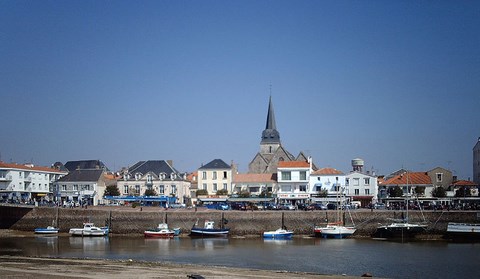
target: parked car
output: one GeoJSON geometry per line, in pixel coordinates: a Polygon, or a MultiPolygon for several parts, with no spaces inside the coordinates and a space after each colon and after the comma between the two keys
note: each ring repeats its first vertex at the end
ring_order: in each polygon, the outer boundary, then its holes
{"type": "Polygon", "coordinates": [[[265,208],[268,210],[276,210],[278,209],[277,205],[273,203],[268,203],[270,204],[267,204],[265,208]]]}
{"type": "Polygon", "coordinates": [[[330,210],[335,210],[337,209],[337,205],[333,203],[328,203],[327,205],[327,209],[330,210]]]}
{"type": "Polygon", "coordinates": [[[297,209],[302,210],[309,210],[308,208],[308,204],[300,203],[296,205],[297,207],[297,209]]]}
{"type": "Polygon", "coordinates": [[[385,209],[386,207],[387,206],[383,203],[375,203],[374,205],[374,209],[385,209]]]}
{"type": "Polygon", "coordinates": [[[309,210],[326,210],[328,209],[327,206],[321,203],[313,203],[309,205],[309,210]]]}
{"type": "Polygon", "coordinates": [[[280,204],[279,207],[280,210],[295,210],[295,206],[294,206],[291,204],[280,204]]]}

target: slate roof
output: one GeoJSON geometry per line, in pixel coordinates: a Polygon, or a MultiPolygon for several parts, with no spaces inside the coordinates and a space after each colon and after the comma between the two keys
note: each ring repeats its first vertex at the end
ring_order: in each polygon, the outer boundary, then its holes
{"type": "Polygon", "coordinates": [[[103,169],[107,171],[109,171],[108,169],[102,161],[98,160],[80,160],[78,161],[69,161],[64,165],[65,167],[68,171],[72,171],[80,169],[103,169]]]}
{"type": "Polygon", "coordinates": [[[200,170],[205,169],[230,169],[231,167],[230,165],[226,164],[223,160],[219,159],[215,159],[205,165],[204,165],[198,169],[200,170]]]}
{"type": "Polygon", "coordinates": [[[407,172],[405,173],[399,174],[389,179],[382,183],[384,185],[419,185],[432,184],[431,179],[427,172],[407,172]]]}
{"type": "Polygon", "coordinates": [[[277,181],[277,174],[275,173],[264,173],[260,174],[252,173],[247,173],[243,174],[234,174],[233,177],[233,182],[236,183],[273,183],[277,181]]]}
{"type": "Polygon", "coordinates": [[[180,173],[164,160],[150,160],[146,161],[140,161],[138,162],[128,169],[129,174],[140,173],[145,174],[149,172],[152,172],[156,174],[165,173],[169,175],[173,172],[176,173],[180,173]]]}
{"type": "Polygon", "coordinates": [[[105,170],[99,169],[79,169],[81,170],[76,170],[72,171],[68,174],[59,179],[58,182],[90,182],[99,181],[104,171],[105,170]]]}

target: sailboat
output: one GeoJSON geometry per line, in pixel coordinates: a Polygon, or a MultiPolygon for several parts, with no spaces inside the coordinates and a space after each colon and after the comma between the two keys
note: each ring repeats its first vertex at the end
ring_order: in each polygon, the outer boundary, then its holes
{"type": "MultiPolygon", "coordinates": [[[[331,238],[335,238],[339,239],[348,237],[354,234],[356,230],[355,226],[345,226],[343,216],[343,204],[344,198],[341,199],[340,204],[338,201],[339,192],[340,188],[337,188],[337,209],[336,207],[337,213],[337,222],[333,223],[329,223],[325,226],[314,226],[314,234],[316,237],[331,238]]],[[[337,179],[335,187],[340,187],[338,183],[338,177],[337,179]]],[[[343,197],[343,192],[342,195],[343,197]]]]}
{"type": "Polygon", "coordinates": [[[291,239],[293,235],[293,231],[289,231],[284,224],[284,213],[282,212],[282,227],[274,231],[265,231],[263,234],[263,238],[266,239],[291,239]]]}
{"type": "Polygon", "coordinates": [[[376,231],[374,235],[375,237],[386,238],[413,238],[417,234],[426,230],[427,226],[426,224],[422,224],[412,223],[409,222],[409,197],[410,193],[408,172],[406,172],[407,178],[407,193],[405,201],[406,201],[406,217],[399,220],[395,220],[390,224],[378,226],[376,231]]]}

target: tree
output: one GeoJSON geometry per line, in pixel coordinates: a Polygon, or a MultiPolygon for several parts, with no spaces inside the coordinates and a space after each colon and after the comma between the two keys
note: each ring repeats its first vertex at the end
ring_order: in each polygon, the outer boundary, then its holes
{"type": "Polygon", "coordinates": [[[197,197],[200,196],[208,195],[209,194],[207,190],[203,189],[199,189],[196,191],[196,195],[197,197]]]}
{"type": "Polygon", "coordinates": [[[264,191],[263,189],[259,196],[261,198],[268,198],[272,197],[272,192],[267,191],[269,190],[264,189],[264,191]]]}
{"type": "Polygon", "coordinates": [[[120,192],[117,186],[115,185],[109,185],[108,187],[107,185],[104,193],[104,197],[107,196],[120,196],[120,192]]]}
{"type": "Polygon", "coordinates": [[[144,195],[147,196],[157,196],[157,194],[155,190],[153,189],[146,189],[144,195]]]}
{"type": "Polygon", "coordinates": [[[440,186],[438,186],[433,189],[431,193],[433,197],[442,198],[446,197],[446,192],[445,188],[444,188],[440,186]]]}
{"type": "Polygon", "coordinates": [[[318,191],[318,196],[321,197],[327,197],[328,195],[328,190],[326,189],[320,189],[322,190],[318,191]]]}
{"type": "Polygon", "coordinates": [[[250,196],[250,192],[248,191],[243,190],[237,195],[241,198],[249,198],[250,196]]]}
{"type": "Polygon", "coordinates": [[[217,191],[216,194],[217,195],[221,196],[222,195],[228,195],[228,190],[226,189],[221,189],[217,191]]]}
{"type": "Polygon", "coordinates": [[[464,186],[455,191],[455,196],[458,197],[470,197],[471,195],[471,193],[470,188],[468,188],[464,186]]]}
{"type": "Polygon", "coordinates": [[[414,191],[417,196],[423,196],[425,192],[425,186],[418,186],[414,188],[414,191]]]}
{"type": "Polygon", "coordinates": [[[390,197],[399,197],[403,196],[403,192],[402,188],[397,185],[398,186],[390,187],[388,189],[388,193],[390,197]]]}

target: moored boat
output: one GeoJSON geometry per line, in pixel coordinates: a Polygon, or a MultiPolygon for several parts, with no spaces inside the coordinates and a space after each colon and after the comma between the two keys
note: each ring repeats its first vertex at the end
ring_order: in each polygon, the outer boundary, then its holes
{"type": "Polygon", "coordinates": [[[70,235],[75,236],[104,236],[108,235],[109,231],[109,227],[97,227],[92,223],[84,223],[84,227],[82,228],[71,228],[69,231],[70,235]]]}
{"type": "Polygon", "coordinates": [[[480,224],[474,223],[461,223],[449,222],[447,226],[447,230],[446,237],[451,239],[460,240],[479,240],[480,238],[480,224]]]}
{"type": "Polygon", "coordinates": [[[314,233],[316,237],[331,238],[335,238],[339,239],[348,237],[354,234],[356,230],[356,228],[354,227],[350,227],[344,226],[340,223],[335,223],[331,224],[327,224],[326,226],[315,226],[314,229],[314,233]]]}
{"type": "Polygon", "coordinates": [[[424,224],[420,224],[405,222],[394,222],[387,225],[378,226],[376,231],[374,235],[375,237],[386,238],[412,238],[419,233],[424,232],[428,226],[424,224]]]}
{"type": "Polygon", "coordinates": [[[165,223],[160,223],[157,228],[153,229],[145,230],[144,232],[144,236],[147,237],[167,238],[171,238],[180,234],[180,228],[169,229],[168,225],[165,223]]]}
{"type": "Polygon", "coordinates": [[[230,229],[228,228],[215,228],[214,225],[214,221],[212,221],[206,220],[204,226],[205,227],[198,227],[198,220],[191,229],[190,236],[195,237],[224,237],[228,236],[230,229]]]}
{"type": "Polygon", "coordinates": [[[268,239],[291,239],[293,235],[293,231],[289,231],[285,229],[280,228],[274,231],[267,231],[263,233],[263,238],[268,239]]]}
{"type": "Polygon", "coordinates": [[[53,226],[48,226],[45,228],[37,228],[33,231],[37,234],[57,234],[59,231],[59,229],[53,226]]]}

